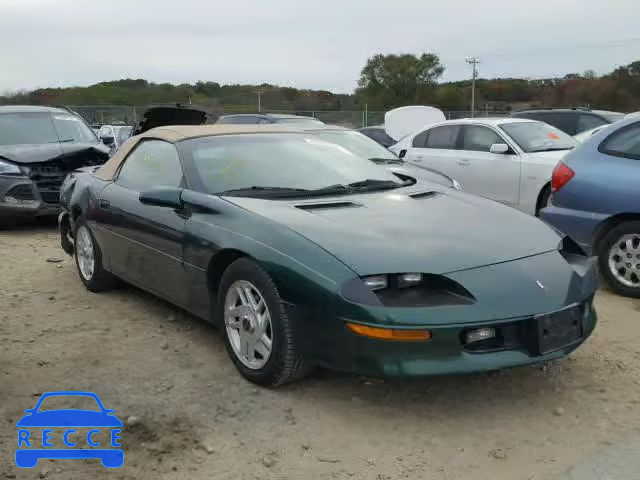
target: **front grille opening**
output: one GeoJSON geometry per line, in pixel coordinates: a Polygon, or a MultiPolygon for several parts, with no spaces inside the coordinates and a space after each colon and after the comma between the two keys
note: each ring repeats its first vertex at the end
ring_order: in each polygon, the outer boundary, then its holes
{"type": "Polygon", "coordinates": [[[35,200],[35,196],[33,190],[31,186],[27,184],[21,184],[15,186],[8,191],[5,195],[5,197],[11,197],[17,200],[22,201],[31,201],[35,200]]]}

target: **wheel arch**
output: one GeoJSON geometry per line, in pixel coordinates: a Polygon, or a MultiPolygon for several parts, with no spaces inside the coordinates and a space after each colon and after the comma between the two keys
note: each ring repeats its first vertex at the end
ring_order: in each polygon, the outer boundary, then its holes
{"type": "Polygon", "coordinates": [[[255,260],[253,257],[244,251],[232,248],[225,248],[213,255],[208,264],[207,269],[207,279],[209,291],[212,299],[217,297],[220,282],[225,271],[232,263],[240,258],[250,258],[255,260]]]}
{"type": "Polygon", "coordinates": [[[598,226],[594,234],[593,241],[593,253],[598,256],[600,249],[602,240],[608,231],[621,224],[630,221],[640,221],[640,213],[634,213],[626,212],[610,216],[598,226]]]}
{"type": "Polygon", "coordinates": [[[551,183],[550,181],[545,184],[542,187],[539,191],[537,197],[535,210],[537,216],[542,207],[542,202],[544,195],[548,190],[551,195],[551,183]]]}

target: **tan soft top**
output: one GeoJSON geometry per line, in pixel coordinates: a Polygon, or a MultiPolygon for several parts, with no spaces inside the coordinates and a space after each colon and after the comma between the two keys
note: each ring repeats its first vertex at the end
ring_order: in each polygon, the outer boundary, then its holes
{"type": "Polygon", "coordinates": [[[112,180],[116,174],[121,164],[129,153],[141,140],[149,138],[160,139],[172,143],[187,139],[210,136],[259,133],[274,133],[291,132],[304,133],[304,130],[290,126],[269,124],[265,125],[248,124],[244,125],[223,124],[221,125],[186,125],[166,126],[154,128],[127,140],[105,164],[95,172],[95,176],[104,180],[112,180]]]}

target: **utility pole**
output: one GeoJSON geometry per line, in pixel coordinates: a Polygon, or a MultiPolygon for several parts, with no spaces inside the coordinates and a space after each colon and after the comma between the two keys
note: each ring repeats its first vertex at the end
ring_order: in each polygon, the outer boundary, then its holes
{"type": "Polygon", "coordinates": [[[264,92],[259,90],[259,91],[255,92],[257,93],[257,105],[258,113],[261,113],[261,96],[264,92]]]}
{"type": "Polygon", "coordinates": [[[475,85],[478,72],[477,66],[480,62],[479,57],[471,57],[466,59],[466,62],[471,65],[473,70],[472,77],[471,105],[471,117],[474,118],[475,116],[475,85]]]}

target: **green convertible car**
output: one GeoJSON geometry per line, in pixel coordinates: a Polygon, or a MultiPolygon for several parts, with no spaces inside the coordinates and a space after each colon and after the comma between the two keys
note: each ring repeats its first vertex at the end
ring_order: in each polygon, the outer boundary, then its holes
{"type": "Polygon", "coordinates": [[[254,383],[273,386],[296,380],[315,366],[374,376],[413,376],[484,371],[545,361],[565,356],[585,341],[597,324],[592,302],[597,283],[591,262],[574,242],[532,217],[492,201],[387,170],[315,134],[284,127],[264,125],[209,125],[156,127],[130,138],[106,164],[72,173],[62,187],[61,202],[64,209],[59,219],[62,247],[75,256],[81,280],[92,292],[109,289],[117,278],[140,287],[220,326],[229,355],[241,374],[254,383]]]}

